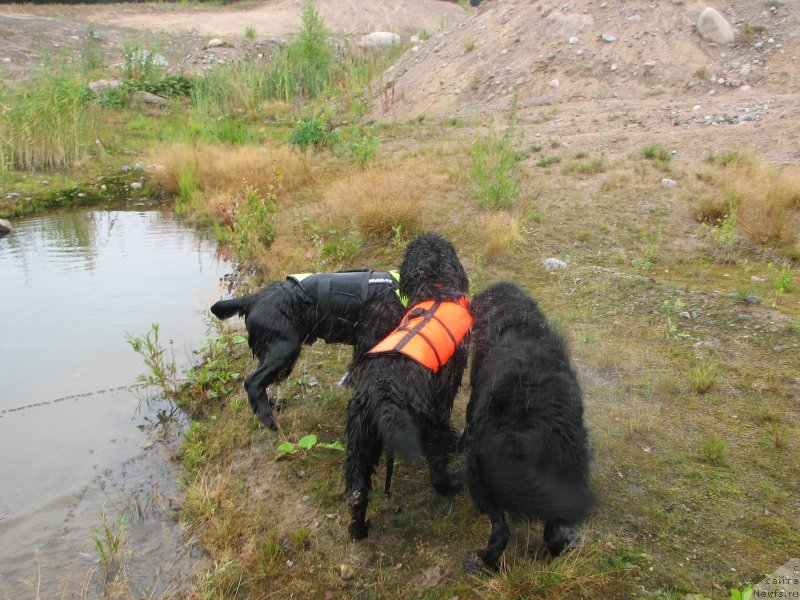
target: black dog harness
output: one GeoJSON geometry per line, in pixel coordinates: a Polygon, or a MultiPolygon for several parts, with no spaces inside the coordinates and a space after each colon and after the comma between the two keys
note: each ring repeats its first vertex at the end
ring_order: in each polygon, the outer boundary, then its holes
{"type": "Polygon", "coordinates": [[[314,335],[330,343],[348,343],[352,336],[352,329],[358,323],[361,309],[365,302],[375,294],[390,286],[397,295],[398,301],[402,302],[399,291],[399,273],[391,271],[384,272],[364,270],[328,273],[288,275],[287,279],[293,280],[315,301],[316,309],[314,335]]]}

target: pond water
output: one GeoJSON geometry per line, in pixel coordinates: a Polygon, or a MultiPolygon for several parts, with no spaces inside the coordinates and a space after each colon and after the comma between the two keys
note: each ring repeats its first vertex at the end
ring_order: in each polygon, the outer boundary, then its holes
{"type": "Polygon", "coordinates": [[[106,576],[100,556],[119,540],[129,583],[143,598],[172,590],[191,567],[192,550],[171,517],[170,501],[177,492],[176,473],[166,459],[180,429],[172,406],[158,398],[141,401],[151,392],[135,384],[144,367],[142,359],[125,340],[127,334],[142,335],[159,322],[162,342],[172,342],[178,362],[187,363],[191,348],[199,347],[206,334],[203,311],[221,296],[220,276],[229,269],[216,255],[216,245],[197,236],[166,210],[144,206],[105,210],[66,210],[14,222],[14,232],[0,240],[0,598],[81,597],[106,576]]]}

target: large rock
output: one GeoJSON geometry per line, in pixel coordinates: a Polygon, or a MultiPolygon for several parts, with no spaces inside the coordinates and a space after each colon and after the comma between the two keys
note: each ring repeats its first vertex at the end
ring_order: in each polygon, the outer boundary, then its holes
{"type": "Polygon", "coordinates": [[[167,99],[152,93],[145,91],[136,91],[132,96],[132,102],[139,102],[159,106],[165,106],[169,104],[167,99]]]}
{"type": "Polygon", "coordinates": [[[734,31],[731,25],[718,11],[711,7],[707,7],[701,14],[698,20],[696,27],[699,34],[704,40],[721,45],[726,45],[734,42],[734,31]]]}
{"type": "Polygon", "coordinates": [[[364,36],[355,44],[359,47],[367,49],[376,49],[402,43],[401,42],[400,36],[394,33],[381,31],[377,31],[364,36]]]}
{"type": "Polygon", "coordinates": [[[112,79],[103,79],[91,82],[88,85],[89,90],[93,93],[98,95],[108,90],[114,89],[118,88],[121,84],[120,80],[112,79]]]}
{"type": "Polygon", "coordinates": [[[4,219],[0,219],[0,239],[6,235],[11,232],[13,228],[10,222],[4,219]]]}

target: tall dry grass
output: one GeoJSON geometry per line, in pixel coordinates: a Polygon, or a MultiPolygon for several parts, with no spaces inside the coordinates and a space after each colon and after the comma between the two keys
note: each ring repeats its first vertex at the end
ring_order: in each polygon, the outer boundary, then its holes
{"type": "Polygon", "coordinates": [[[480,238],[484,240],[483,256],[489,264],[496,264],[506,259],[515,257],[519,245],[523,239],[522,229],[518,219],[506,213],[490,213],[483,216],[479,222],[481,234],[480,238]]]}
{"type": "Polygon", "coordinates": [[[423,174],[410,170],[385,170],[378,167],[351,174],[333,182],[325,192],[325,205],[332,224],[340,228],[355,228],[366,241],[380,244],[397,242],[417,234],[426,228],[423,214],[430,198],[430,189],[423,174]]]}
{"type": "Polygon", "coordinates": [[[277,184],[283,190],[292,192],[312,183],[316,179],[314,165],[307,155],[295,149],[281,146],[235,147],[219,144],[206,144],[190,145],[180,144],[159,149],[149,156],[148,162],[157,166],[148,168],[148,172],[154,182],[161,186],[168,194],[179,195],[186,184],[187,173],[192,175],[197,188],[208,194],[219,196],[219,192],[234,190],[247,186],[264,192],[272,190],[277,184]]]}
{"type": "Polygon", "coordinates": [[[728,161],[721,166],[722,172],[712,195],[701,207],[700,216],[704,221],[713,222],[714,216],[727,214],[731,206],[736,207],[736,221],[737,233],[756,246],[794,257],[800,256],[800,164],[779,168],[756,159],[728,161]]]}

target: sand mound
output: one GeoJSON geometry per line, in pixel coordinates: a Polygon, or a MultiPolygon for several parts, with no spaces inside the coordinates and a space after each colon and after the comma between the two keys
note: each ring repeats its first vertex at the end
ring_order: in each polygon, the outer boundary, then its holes
{"type": "Polygon", "coordinates": [[[517,94],[521,107],[572,101],[612,98],[634,99],[663,94],[676,95],[701,92],[717,94],[729,93],[744,86],[798,86],[797,70],[792,67],[800,53],[798,10],[785,2],[746,0],[712,3],[736,30],[736,41],[724,47],[705,41],[696,30],[697,18],[710,3],[678,0],[654,2],[601,2],[586,0],[567,2],[516,0],[487,0],[469,18],[415,46],[385,75],[383,92],[373,108],[372,117],[449,116],[508,108],[517,94]]]}

